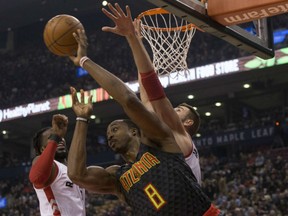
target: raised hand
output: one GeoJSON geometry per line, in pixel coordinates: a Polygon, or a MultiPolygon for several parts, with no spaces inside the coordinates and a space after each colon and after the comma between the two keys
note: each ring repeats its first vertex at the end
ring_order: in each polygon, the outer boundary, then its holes
{"type": "Polygon", "coordinates": [[[138,39],[142,40],[143,38],[141,31],[141,23],[142,25],[141,20],[135,18],[133,22],[133,23],[135,30],[136,35],[138,38],[138,39]]]}
{"type": "Polygon", "coordinates": [[[136,35],[135,34],[135,30],[132,19],[131,12],[129,6],[126,6],[126,13],[123,12],[118,3],[116,3],[115,6],[115,8],[112,4],[108,4],[108,6],[111,12],[109,12],[105,9],[103,8],[102,10],[105,15],[113,21],[115,25],[114,27],[110,27],[106,26],[102,27],[102,30],[106,32],[111,32],[126,37],[132,34],[136,35]]]}
{"type": "Polygon", "coordinates": [[[58,114],[54,115],[53,114],[52,123],[52,129],[53,133],[61,137],[65,137],[67,131],[68,123],[68,117],[64,115],[58,114]]]}
{"type": "Polygon", "coordinates": [[[88,99],[88,103],[86,105],[85,102],[84,91],[82,88],[80,91],[80,101],[78,100],[77,93],[76,89],[72,87],[70,87],[70,89],[72,100],[72,108],[77,117],[81,117],[87,119],[89,119],[91,114],[92,114],[93,108],[92,99],[92,95],[90,95],[88,99]]]}
{"type": "Polygon", "coordinates": [[[82,57],[87,55],[87,49],[88,45],[87,38],[85,31],[86,30],[82,30],[78,29],[76,33],[74,31],[73,35],[78,44],[77,56],[69,56],[69,57],[77,67],[78,66],[80,65],[80,60],[82,57]]]}

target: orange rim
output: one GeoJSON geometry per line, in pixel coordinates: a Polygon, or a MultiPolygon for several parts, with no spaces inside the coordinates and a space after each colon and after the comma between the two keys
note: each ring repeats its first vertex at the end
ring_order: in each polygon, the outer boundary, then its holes
{"type": "MultiPolygon", "coordinates": [[[[149,26],[147,25],[143,25],[144,28],[149,29],[155,31],[183,31],[190,30],[194,28],[196,28],[201,31],[203,31],[203,30],[199,28],[195,25],[191,23],[183,26],[182,26],[170,28],[154,27],[149,26]]],[[[137,16],[137,18],[139,21],[140,19],[146,16],[150,16],[160,14],[170,14],[170,12],[162,8],[155,8],[143,12],[137,16]]]]}

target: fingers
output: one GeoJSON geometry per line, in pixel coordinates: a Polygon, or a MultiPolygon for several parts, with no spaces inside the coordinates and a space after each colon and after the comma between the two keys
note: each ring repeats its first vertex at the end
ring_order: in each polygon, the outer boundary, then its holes
{"type": "Polygon", "coordinates": [[[77,31],[79,39],[80,44],[84,46],[87,46],[88,45],[87,38],[86,34],[84,29],[80,30],[82,29],[78,29],[77,31]]]}
{"type": "MultiPolygon", "coordinates": [[[[77,96],[77,92],[75,88],[74,87],[70,87],[71,96],[72,100],[72,104],[76,104],[79,103],[78,97],[77,96]]],[[[85,92],[82,88],[80,91],[80,103],[85,104],[85,92]]],[[[90,103],[90,99],[92,104],[92,95],[90,95],[88,99],[89,104],[90,103]]]]}
{"type": "Polygon", "coordinates": [[[109,12],[104,8],[102,8],[102,12],[107,16],[114,21],[121,17],[131,17],[131,12],[129,6],[126,6],[126,8],[127,16],[119,5],[118,2],[117,4],[116,2],[114,7],[110,2],[108,5],[108,6],[111,12],[109,12]]]}
{"type": "Polygon", "coordinates": [[[118,18],[116,17],[111,13],[109,12],[104,8],[102,8],[102,12],[109,18],[113,21],[116,22],[114,21],[118,18]]]}
{"type": "Polygon", "coordinates": [[[64,115],[60,114],[55,114],[57,115],[53,115],[52,124],[53,125],[54,125],[61,129],[67,127],[68,125],[68,117],[64,115]]]}
{"type": "Polygon", "coordinates": [[[77,31],[72,33],[75,39],[79,45],[87,47],[86,46],[88,45],[87,38],[86,34],[84,29],[77,29],[77,31]]]}
{"type": "Polygon", "coordinates": [[[72,102],[73,105],[77,104],[78,102],[79,104],[76,92],[76,89],[72,87],[70,87],[71,96],[72,102]]]}
{"type": "Polygon", "coordinates": [[[85,103],[84,100],[84,91],[82,88],[80,91],[80,102],[84,104],[85,103]]]}
{"type": "Polygon", "coordinates": [[[108,5],[109,9],[113,12],[114,16],[119,17],[123,16],[120,14],[124,14],[124,13],[120,7],[116,2],[115,4],[115,8],[110,2],[108,5]]]}
{"type": "Polygon", "coordinates": [[[132,19],[131,11],[129,6],[127,5],[126,4],[126,8],[127,16],[125,16],[132,19]]]}
{"type": "Polygon", "coordinates": [[[142,39],[143,37],[141,31],[141,21],[139,19],[135,18],[133,22],[134,27],[136,34],[139,39],[142,39]]]}
{"type": "MultiPolygon", "coordinates": [[[[73,32],[73,34],[72,32],[73,36],[79,45],[80,41],[79,36],[78,37],[77,33],[73,32]]],[[[78,30],[77,31],[78,33],[78,30]]]]}
{"type": "Polygon", "coordinates": [[[67,120],[68,122],[68,117],[62,114],[55,114],[54,116],[53,114],[53,119],[58,120],[62,120],[66,122],[67,120]]]}
{"type": "Polygon", "coordinates": [[[104,26],[103,28],[102,26],[102,31],[107,32],[112,32],[113,33],[115,28],[104,26]]]}
{"type": "Polygon", "coordinates": [[[92,105],[92,101],[93,95],[90,95],[88,99],[88,103],[91,105],[92,105]]]}
{"type": "MultiPolygon", "coordinates": [[[[115,2],[115,7],[118,15],[121,17],[127,17],[125,13],[124,13],[122,9],[117,2],[116,4],[115,2]]],[[[126,8],[127,10],[127,7],[126,8]]]]}

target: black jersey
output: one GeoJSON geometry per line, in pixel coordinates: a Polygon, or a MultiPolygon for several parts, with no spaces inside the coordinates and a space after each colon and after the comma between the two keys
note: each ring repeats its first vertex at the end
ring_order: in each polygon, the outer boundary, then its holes
{"type": "Polygon", "coordinates": [[[167,216],[183,216],[187,215],[199,216],[204,214],[209,208],[211,204],[210,200],[202,191],[196,179],[191,170],[187,165],[182,154],[168,153],[160,151],[157,149],[141,144],[139,153],[138,153],[136,162],[132,164],[125,164],[118,170],[117,175],[123,193],[127,202],[133,209],[134,215],[141,216],[141,215],[146,216],[160,215],[167,216]]]}

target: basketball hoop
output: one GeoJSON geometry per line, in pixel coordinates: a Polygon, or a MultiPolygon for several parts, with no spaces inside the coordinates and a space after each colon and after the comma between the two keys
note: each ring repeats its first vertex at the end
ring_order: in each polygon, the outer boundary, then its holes
{"type": "Polygon", "coordinates": [[[177,75],[181,72],[187,72],[188,70],[187,64],[186,60],[189,47],[192,39],[196,31],[196,26],[179,17],[161,8],[154,8],[141,13],[137,18],[141,21],[141,31],[142,35],[148,42],[151,47],[153,54],[153,64],[158,75],[174,73],[175,71],[177,75]]]}

